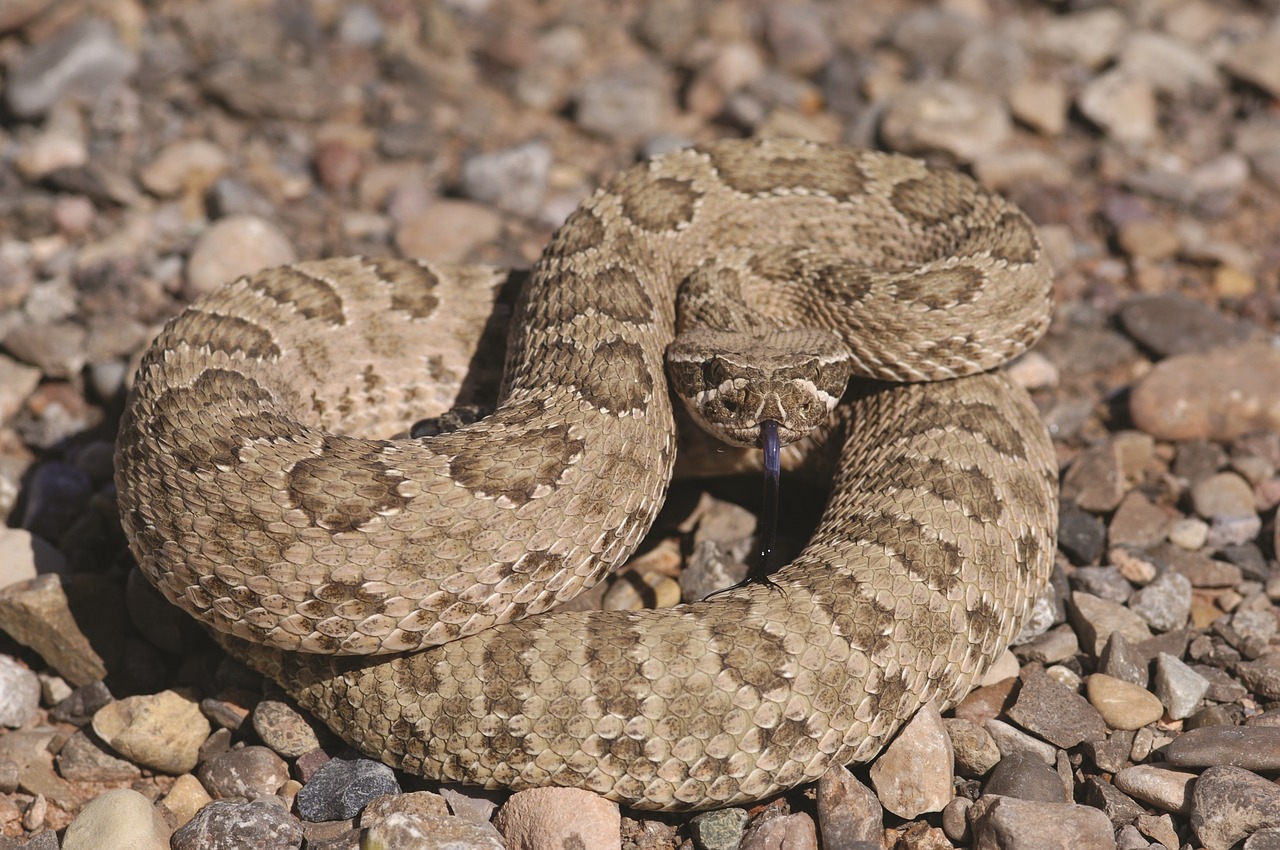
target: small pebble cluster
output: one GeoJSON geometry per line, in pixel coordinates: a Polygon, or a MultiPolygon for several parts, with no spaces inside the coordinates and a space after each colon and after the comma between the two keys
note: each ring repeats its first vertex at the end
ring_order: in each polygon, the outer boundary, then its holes
{"type": "MultiPolygon", "coordinates": [[[[0,435],[0,569],[0,850],[354,850],[614,848],[631,850],[1037,848],[1280,849],[1280,348],[1280,5],[1274,0],[1138,0],[1122,4],[987,0],[539,2],[528,0],[166,0],[8,0],[0,5],[0,435]],[[509,795],[433,785],[347,751],[258,677],[226,658],[134,570],[119,529],[111,480],[114,432],[137,357],[162,323],[193,298],[240,274],[300,258],[362,253],[528,266],[560,222],[602,179],[640,156],[721,136],[792,136],[886,148],[956,165],[1018,202],[1038,224],[1057,272],[1057,318],[1043,343],[1007,370],[1034,395],[1060,454],[1062,499],[1058,568],[1023,635],[982,686],[950,712],[922,711],[871,766],[834,769],[818,784],[745,808],[666,818],[625,811],[587,792],[550,788],[509,795]]],[[[750,554],[755,517],[743,507],[682,485],[675,499],[686,507],[624,575],[593,592],[587,603],[615,608],[675,604],[735,580],[734,564],[750,554]]]]}

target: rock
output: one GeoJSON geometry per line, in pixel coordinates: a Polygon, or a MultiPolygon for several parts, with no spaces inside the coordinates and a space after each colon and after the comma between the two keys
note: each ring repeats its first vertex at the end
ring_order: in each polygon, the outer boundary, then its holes
{"type": "Polygon", "coordinates": [[[1108,727],[1115,729],[1137,729],[1159,720],[1163,713],[1163,705],[1153,694],[1138,686],[1096,672],[1087,680],[1088,701],[1098,710],[1108,727]]]}
{"type": "MultiPolygon", "coordinates": [[[[1159,358],[1207,351],[1211,349],[1244,343],[1252,336],[1252,330],[1242,322],[1232,320],[1203,304],[1175,293],[1137,297],[1121,305],[1118,316],[1125,331],[1145,349],[1159,358]]],[[[1167,226],[1158,225],[1162,233],[1171,233],[1167,226]]]]}
{"type": "Polygon", "coordinates": [[[969,813],[975,850],[1050,850],[1055,847],[1065,850],[1088,847],[1092,850],[1105,850],[1116,847],[1111,823],[1103,812],[1095,808],[1067,803],[1032,802],[1004,796],[984,795],[975,802],[969,813]],[[1045,829],[1051,823],[1052,830],[1045,829]]]}
{"type": "Polygon", "coordinates": [[[618,805],[585,790],[566,788],[541,788],[518,792],[499,808],[493,824],[502,835],[508,850],[537,850],[544,847],[578,846],[596,848],[620,848],[621,815],[618,805]]]}
{"type": "Polygon", "coordinates": [[[1008,712],[1010,718],[1021,727],[1059,747],[1070,748],[1085,740],[1105,738],[1106,726],[1098,712],[1081,696],[1044,673],[1024,677],[1022,687],[1014,704],[1008,712]]]}
{"type": "Polygon", "coordinates": [[[385,34],[385,27],[379,13],[373,8],[363,3],[356,3],[343,9],[337,28],[338,38],[344,43],[359,47],[371,48],[381,42],[385,34]]]}
{"type": "Polygon", "coordinates": [[[1099,659],[1098,671],[1114,678],[1131,683],[1145,689],[1149,683],[1148,659],[1129,641],[1119,632],[1111,633],[1099,659]]]}
{"type": "Polygon", "coordinates": [[[88,803],[67,828],[62,843],[61,850],[164,850],[169,850],[170,830],[145,796],[136,791],[124,789],[105,792],[88,803]]]}
{"type": "Polygon", "coordinates": [[[905,84],[890,101],[881,124],[881,133],[890,150],[916,155],[939,151],[948,153],[967,163],[1000,147],[1011,133],[1011,122],[1003,104],[995,95],[946,80],[931,80],[905,84]]]}
{"type": "Polygon", "coordinates": [[[1252,515],[1256,514],[1253,488],[1245,479],[1233,472],[1221,472],[1198,482],[1192,487],[1191,494],[1192,507],[1203,519],[1213,519],[1218,516],[1233,516],[1252,515]]]}
{"type": "Polygon", "coordinates": [[[108,651],[119,646],[118,639],[105,635],[119,635],[122,622],[111,622],[124,607],[116,584],[100,576],[79,575],[75,576],[42,575],[0,591],[0,628],[20,643],[34,650],[72,685],[83,685],[105,677],[107,672],[103,658],[96,653],[95,647],[108,651]],[[91,599],[97,614],[86,612],[85,607],[91,599]],[[90,630],[90,637],[81,631],[80,623],[90,630]]]}
{"type": "Polygon", "coordinates": [[[34,718],[39,707],[40,693],[40,683],[35,673],[12,657],[0,654],[0,725],[12,728],[21,728],[34,718]]]}
{"type": "Polygon", "coordinates": [[[1264,90],[1272,97],[1280,97],[1280,55],[1280,34],[1271,31],[1265,35],[1236,44],[1224,60],[1223,64],[1226,70],[1236,78],[1255,85],[1264,90]]]}
{"type": "Polygon", "coordinates": [[[540,211],[554,157],[550,148],[544,141],[531,141],[510,149],[472,156],[464,164],[462,170],[461,189],[464,196],[531,219],[540,211]]]}
{"type": "Polygon", "coordinates": [[[1213,559],[1199,553],[1186,551],[1175,547],[1163,545],[1149,549],[1145,554],[1160,567],[1175,570],[1188,578],[1193,588],[1218,588],[1233,587],[1239,584],[1243,577],[1239,568],[1234,565],[1213,559]]]}
{"type": "Polygon", "coordinates": [[[1068,579],[1070,587],[1075,591],[1086,593],[1109,601],[1122,604],[1127,603],[1133,594],[1133,588],[1118,568],[1113,566],[1101,567],[1083,566],[1073,571],[1068,579]]]}
{"type": "Polygon", "coordinates": [[[1252,771],[1280,771],[1280,727],[1252,726],[1208,726],[1185,732],[1168,745],[1164,754],[1170,764],[1183,767],[1208,767],[1216,765],[1230,765],[1252,771]]]}
{"type": "Polygon", "coordinates": [[[502,228],[502,218],[489,207],[466,201],[442,199],[434,202],[424,210],[406,219],[396,230],[396,243],[402,254],[408,257],[418,257],[443,262],[462,262],[474,251],[497,238],[502,228]]]}
{"type": "Polygon", "coordinates": [[[78,782],[132,782],[140,777],[140,770],[133,763],[117,757],[84,731],[80,730],[71,736],[57,753],[56,760],[58,774],[69,781],[78,782]]]}
{"type": "Polygon", "coordinates": [[[1197,91],[1212,91],[1222,86],[1216,67],[1211,59],[1182,40],[1160,33],[1149,31],[1138,31],[1129,35],[1120,52],[1119,68],[1130,75],[1141,78],[1153,86],[1157,92],[1179,99],[1187,98],[1197,91]]]}
{"type": "Polygon", "coordinates": [[[95,681],[75,689],[51,710],[50,717],[54,720],[79,726],[88,724],[96,712],[114,699],[102,680],[95,681]]]}
{"type": "Polygon", "coordinates": [[[1142,548],[1156,544],[1164,540],[1169,531],[1171,523],[1169,514],[1164,510],[1152,504],[1150,500],[1138,490],[1132,490],[1125,495],[1116,510],[1108,529],[1107,539],[1110,546],[1132,546],[1142,548]]]}
{"type": "Polygon", "coordinates": [[[288,61],[281,57],[261,57],[249,62],[238,58],[224,61],[204,71],[199,82],[210,97],[225,104],[233,111],[249,118],[273,118],[314,121],[327,115],[336,103],[334,82],[326,78],[324,68],[288,61]]]}
{"type": "Polygon", "coordinates": [[[1135,385],[1130,398],[1130,413],[1136,426],[1158,439],[1173,441],[1197,439],[1230,440],[1253,431],[1280,430],[1280,354],[1280,350],[1269,346],[1245,345],[1197,354],[1177,356],[1160,362],[1135,385]]]}
{"type": "Polygon", "coordinates": [[[361,839],[360,850],[451,850],[456,847],[468,850],[510,850],[517,845],[505,844],[497,830],[487,823],[476,823],[463,818],[445,815],[429,815],[394,812],[367,829],[361,839]]]}
{"type": "Polygon", "coordinates": [[[1038,758],[1024,753],[1014,753],[998,762],[983,790],[983,794],[1015,797],[1022,800],[1055,803],[1068,802],[1062,780],[1055,770],[1038,758]]]}
{"type": "Polygon", "coordinates": [[[1245,841],[1242,850],[1280,850],[1280,828],[1266,828],[1258,831],[1249,836],[1245,841]]]}
{"type": "Polygon", "coordinates": [[[1139,643],[1151,637],[1150,629],[1141,617],[1122,605],[1089,594],[1076,591],[1071,594],[1068,608],[1071,621],[1076,630],[1083,648],[1095,655],[1101,652],[1111,634],[1117,631],[1132,643],[1139,643]]]}
{"type": "MultiPolygon", "coordinates": [[[[739,846],[740,850],[773,850],[773,848],[784,848],[799,850],[818,850],[817,831],[813,820],[807,813],[802,812],[794,814],[767,818],[756,818],[747,829],[739,846]]],[[[830,847],[829,839],[823,838],[830,847]]]]}
{"type": "Polygon", "coordinates": [[[289,778],[288,765],[270,749],[260,746],[247,746],[233,749],[208,758],[201,764],[197,775],[203,785],[214,799],[242,798],[251,800],[274,795],[289,778]]]}
{"type": "Polygon", "coordinates": [[[739,847],[750,817],[744,809],[730,808],[697,815],[689,821],[689,832],[693,839],[695,845],[703,850],[735,850],[739,847]]]}
{"type": "Polygon", "coordinates": [[[1083,802],[1104,812],[1113,825],[1118,826],[1132,823],[1145,812],[1142,807],[1112,785],[1097,777],[1092,777],[1084,783],[1083,802]]]}
{"type": "Polygon", "coordinates": [[[575,118],[578,125],[587,132],[617,141],[635,141],[656,135],[665,129],[671,109],[670,99],[660,71],[652,66],[641,66],[589,78],[583,83],[578,92],[575,118]]]}
{"type": "Polygon", "coordinates": [[[1238,664],[1236,672],[1241,682],[1253,692],[1268,700],[1280,700],[1280,651],[1271,651],[1256,659],[1238,664]]]}
{"type": "Polygon", "coordinates": [[[138,58],[122,45],[111,25],[100,19],[82,16],[61,29],[49,39],[26,52],[13,67],[6,82],[5,93],[10,109],[20,118],[33,118],[43,114],[64,97],[70,95],[94,99],[132,76],[138,65],[138,58]]]}
{"type": "Polygon", "coordinates": [[[870,780],[883,807],[897,816],[912,819],[926,812],[940,812],[953,795],[952,776],[954,753],[940,715],[931,702],[921,708],[877,759],[870,769],[870,780]]]}
{"type": "Polygon", "coordinates": [[[46,377],[66,379],[78,375],[85,365],[85,348],[86,330],[81,324],[68,321],[28,323],[16,328],[4,337],[5,348],[17,359],[39,368],[46,377]]]}
{"type": "MultiPolygon", "coordinates": [[[[956,796],[943,810],[941,819],[943,831],[952,842],[966,845],[970,842],[971,834],[968,823],[968,812],[972,805],[972,801],[965,797],[956,796]]],[[[869,850],[876,850],[879,846],[879,842],[870,843],[869,850]]]]}
{"type": "Polygon", "coordinates": [[[1018,120],[1045,136],[1057,136],[1066,129],[1069,98],[1066,87],[1058,80],[1035,80],[1027,79],[1012,88],[1008,95],[1010,109],[1018,120]]]}
{"type": "Polygon", "coordinates": [[[978,34],[964,43],[953,59],[953,74],[960,82],[1006,95],[1022,82],[1028,63],[1025,50],[1019,41],[1002,32],[995,31],[978,34]]]}
{"type": "Polygon", "coordinates": [[[173,197],[185,192],[190,192],[198,197],[204,195],[228,169],[230,164],[227,153],[216,144],[207,139],[182,139],[169,144],[139,172],[139,180],[148,191],[160,197],[173,197]]]}
{"type": "Polygon", "coordinates": [[[830,22],[825,20],[818,7],[811,5],[768,6],[765,17],[765,41],[781,67],[789,73],[802,77],[809,76],[821,70],[831,59],[835,52],[835,47],[830,34],[830,22]]]}
{"type": "Polygon", "coordinates": [[[0,355],[0,422],[7,422],[17,414],[25,401],[39,385],[42,373],[39,368],[22,364],[7,355],[0,355]]]}
{"type": "Polygon", "coordinates": [[[1196,551],[1204,547],[1207,542],[1210,528],[1208,524],[1198,518],[1188,517],[1174,522],[1170,527],[1168,533],[1169,541],[1180,548],[1190,551],[1196,551]]]}
{"type": "Polygon", "coordinates": [[[1082,745],[1084,754],[1101,770],[1112,773],[1122,769],[1128,765],[1136,733],[1132,730],[1112,730],[1105,740],[1095,740],[1082,745]]]}
{"type": "Polygon", "coordinates": [[[117,752],[138,764],[171,774],[189,773],[196,766],[200,746],[210,734],[211,728],[195,701],[188,696],[171,690],[166,690],[157,694],[128,697],[108,704],[94,714],[92,723],[94,732],[117,752]]]}
{"type": "Polygon", "coordinates": [[[817,808],[821,835],[826,845],[834,847],[854,847],[860,842],[874,843],[877,847],[883,834],[883,810],[873,791],[862,783],[844,766],[836,765],[829,769],[817,783],[817,808]]]}
{"type": "Polygon", "coordinates": [[[368,803],[361,813],[359,826],[366,828],[394,813],[406,814],[416,816],[446,817],[450,815],[449,807],[443,796],[426,791],[384,795],[376,798],[368,803]]]}
{"type": "Polygon", "coordinates": [[[1060,505],[1059,516],[1058,548],[1077,564],[1089,564],[1098,560],[1104,550],[1106,541],[1106,526],[1100,519],[1071,503],[1067,502],[1060,505]]]}
{"type": "Polygon", "coordinates": [[[983,728],[991,735],[1003,758],[1016,753],[1028,753],[1052,766],[1056,764],[1057,748],[997,719],[986,720],[983,728]]]}
{"type": "Polygon", "coordinates": [[[1167,715],[1174,720],[1187,718],[1193,713],[1209,688],[1209,682],[1176,657],[1167,653],[1161,653],[1157,656],[1154,686],[1155,694],[1165,706],[1167,715]]]}
{"type": "Polygon", "coordinates": [[[1196,778],[1194,774],[1171,770],[1164,767],[1149,765],[1137,765],[1119,770],[1112,779],[1115,786],[1127,794],[1164,811],[1185,814],[1190,810],[1192,788],[1196,778]]]}
{"type": "Polygon", "coordinates": [[[213,800],[196,777],[190,774],[185,774],[176,779],[169,791],[157,804],[171,814],[171,821],[180,827],[187,823],[203,808],[213,800]]]}
{"type": "Polygon", "coordinates": [[[1128,144],[1147,143],[1157,128],[1157,103],[1154,89],[1148,81],[1118,70],[1112,70],[1095,77],[1086,84],[1076,102],[1083,114],[1116,141],[1128,144]]]}
{"type": "Polygon", "coordinates": [[[1017,647],[1018,656],[1044,665],[1060,664],[1074,657],[1079,651],[1079,642],[1074,632],[1069,625],[1064,624],[1049,631],[1032,641],[1017,647]]]}
{"type": "Polygon", "coordinates": [[[1129,603],[1130,610],[1137,614],[1154,630],[1164,632],[1185,626],[1191,610],[1192,594],[1191,582],[1183,575],[1174,571],[1165,571],[1149,584],[1135,592],[1129,603]]]}
{"type": "Polygon", "coordinates": [[[1228,850],[1243,838],[1262,829],[1280,826],[1280,786],[1239,767],[1227,766],[1216,766],[1206,769],[1195,784],[1191,808],[1191,826],[1206,850],[1228,850]]]}
{"type": "Polygon", "coordinates": [[[1106,6],[1048,18],[1037,29],[1034,45],[1039,51],[1076,62],[1090,69],[1099,69],[1117,54],[1129,25],[1124,14],[1118,9],[1106,6]]]}
{"type": "Polygon", "coordinates": [[[265,744],[281,756],[288,758],[295,758],[305,753],[319,748],[320,744],[315,732],[304,717],[287,704],[276,700],[262,700],[253,708],[252,723],[255,731],[265,744]]]}
{"type": "Polygon", "coordinates": [[[1108,441],[1086,450],[1076,457],[1067,470],[1062,482],[1061,495],[1062,501],[1073,501],[1081,508],[1092,513],[1110,512],[1116,509],[1125,493],[1124,476],[1121,468],[1119,455],[1114,444],[1108,441]]]}
{"type": "Polygon", "coordinates": [[[265,800],[247,802],[215,801],[204,807],[172,836],[172,850],[237,850],[250,847],[260,850],[297,850],[303,845],[303,826],[279,804],[265,800]]]}
{"type": "Polygon", "coordinates": [[[293,262],[297,258],[294,248],[283,232],[267,220],[252,215],[236,215],[217,221],[202,233],[193,247],[187,265],[187,282],[193,295],[208,293],[242,276],[252,274],[264,269],[293,262]]]}
{"type": "Polygon", "coordinates": [[[298,794],[296,800],[298,814],[304,820],[313,822],[354,818],[372,799],[385,794],[399,794],[401,790],[392,770],[384,764],[367,759],[351,759],[333,758],[317,771],[298,794]]]}

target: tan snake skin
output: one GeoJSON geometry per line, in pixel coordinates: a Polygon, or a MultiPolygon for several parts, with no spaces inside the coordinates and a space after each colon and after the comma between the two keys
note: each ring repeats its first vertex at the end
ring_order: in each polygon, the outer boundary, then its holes
{"type": "Polygon", "coordinates": [[[167,326],[143,361],[117,444],[116,475],[122,521],[142,571],[168,598],[224,635],[223,641],[359,749],[418,775],[494,786],[578,785],[640,809],[692,809],[746,802],[818,777],[831,765],[869,759],[926,700],[945,707],[964,695],[1016,633],[1053,563],[1057,472],[1047,435],[1025,393],[991,369],[1032,343],[1048,323],[1051,281],[1034,229],[1020,212],[962,176],[905,158],[793,141],[745,141],[677,152],[624,171],[586,201],[552,239],[516,306],[499,410],[476,424],[429,439],[383,440],[425,413],[434,379],[456,380],[467,364],[450,346],[482,321],[495,271],[392,260],[308,262],[244,278],[196,303],[167,326]],[[778,590],[756,585],[669,610],[535,615],[599,580],[633,552],[662,504],[676,452],[676,431],[662,354],[675,333],[677,289],[686,278],[720,288],[786,327],[814,321],[843,335],[863,377],[938,383],[882,384],[856,380],[835,417],[831,439],[842,442],[832,498],[810,546],[774,576],[778,590]]]}

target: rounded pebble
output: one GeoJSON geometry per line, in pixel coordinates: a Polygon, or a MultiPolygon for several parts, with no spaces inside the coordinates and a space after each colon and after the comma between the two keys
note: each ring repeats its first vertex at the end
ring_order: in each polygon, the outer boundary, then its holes
{"type": "Polygon", "coordinates": [[[1098,711],[1110,729],[1135,730],[1159,720],[1165,710],[1159,699],[1142,687],[1097,672],[1087,679],[1087,692],[1089,701],[1098,711]]]}
{"type": "Polygon", "coordinates": [[[104,792],[89,802],[67,828],[60,850],[169,850],[170,830],[147,798],[134,790],[120,789],[104,792]]]}
{"type": "Polygon", "coordinates": [[[92,723],[94,732],[120,754],[139,764],[167,773],[178,774],[188,773],[196,766],[200,746],[210,734],[211,727],[194,700],[183,694],[167,690],[154,695],[134,696],[109,703],[94,713],[92,723]]]}
{"type": "Polygon", "coordinates": [[[240,850],[251,847],[255,850],[297,850],[302,847],[303,831],[301,823],[279,804],[267,801],[238,802],[230,801],[214,801],[203,808],[172,836],[172,850],[240,850]]]}
{"type": "Polygon", "coordinates": [[[297,258],[294,248],[284,233],[269,221],[253,215],[235,215],[218,221],[205,230],[196,242],[187,263],[187,281],[193,295],[208,293],[238,278],[270,267],[291,263],[297,258]]]}

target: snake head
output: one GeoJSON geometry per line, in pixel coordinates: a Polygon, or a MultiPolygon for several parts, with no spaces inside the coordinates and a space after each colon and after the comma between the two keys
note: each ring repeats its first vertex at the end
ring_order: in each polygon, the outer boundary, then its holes
{"type": "Polygon", "coordinates": [[[667,364],[672,386],[699,425],[724,442],[734,446],[761,447],[761,423],[772,420],[778,424],[778,439],[782,445],[792,444],[825,423],[844,391],[851,373],[851,355],[839,336],[824,330],[780,330],[724,331],[699,328],[681,333],[667,349],[667,364]]]}

